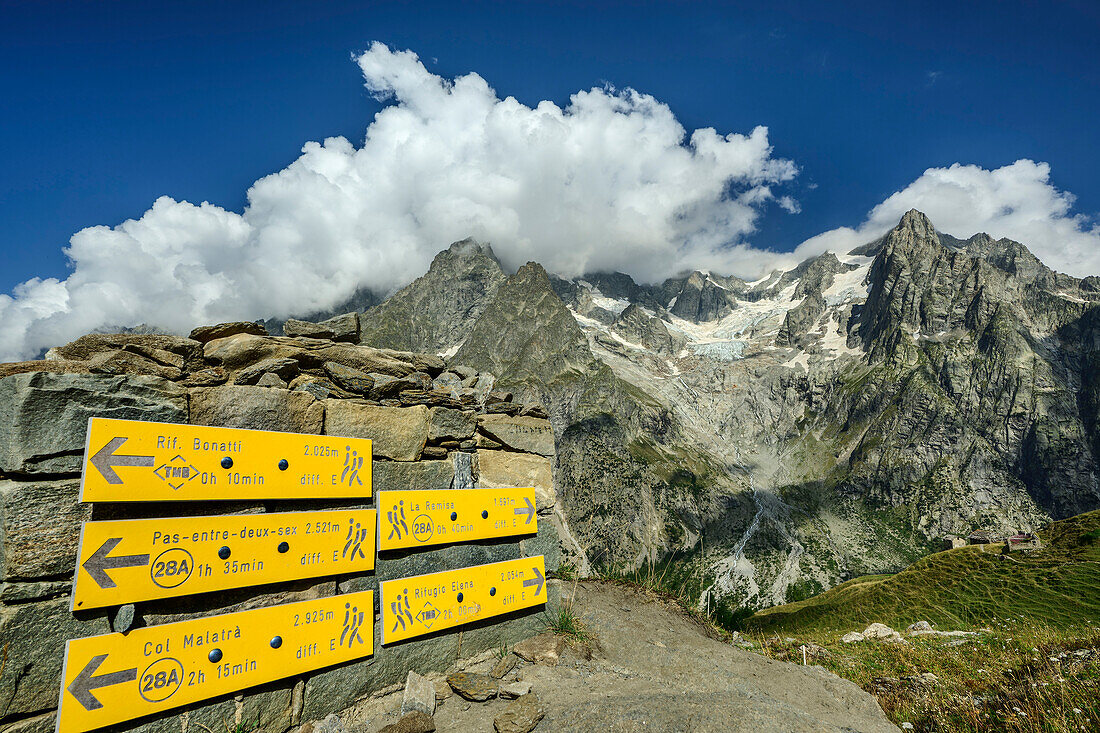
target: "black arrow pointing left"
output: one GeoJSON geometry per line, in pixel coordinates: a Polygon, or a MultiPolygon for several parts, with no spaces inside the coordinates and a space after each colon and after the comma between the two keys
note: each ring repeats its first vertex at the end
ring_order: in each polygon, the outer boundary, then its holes
{"type": "Polygon", "coordinates": [[[121,542],[122,538],[109,538],[81,565],[102,589],[114,588],[118,586],[105,571],[109,569],[144,566],[149,564],[150,555],[146,554],[109,557],[109,553],[121,542]]]}
{"type": "Polygon", "coordinates": [[[137,669],[133,668],[96,676],[95,673],[108,657],[106,653],[92,658],[68,687],[68,692],[89,711],[100,709],[104,705],[92,694],[92,690],[133,681],[137,679],[137,669]]]}
{"type": "Polygon", "coordinates": [[[153,467],[155,462],[154,456],[119,455],[115,452],[129,439],[125,437],[115,437],[94,454],[89,461],[102,475],[108,484],[122,484],[123,480],[113,468],[117,467],[153,467]]]}

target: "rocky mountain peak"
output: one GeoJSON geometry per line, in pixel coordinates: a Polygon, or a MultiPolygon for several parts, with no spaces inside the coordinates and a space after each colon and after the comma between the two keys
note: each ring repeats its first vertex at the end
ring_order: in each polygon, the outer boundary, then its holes
{"type": "Polygon", "coordinates": [[[361,343],[381,348],[442,353],[455,350],[472,328],[492,296],[507,277],[490,246],[468,238],[455,243],[436,255],[427,273],[396,293],[384,303],[367,311],[362,321],[361,343]]]}
{"type": "Polygon", "coordinates": [[[468,238],[452,243],[447,249],[440,252],[434,258],[430,269],[461,267],[495,264],[496,268],[502,270],[500,263],[489,243],[484,243],[468,237],[468,238]]]}
{"type": "Polygon", "coordinates": [[[719,319],[730,313],[736,305],[736,295],[708,273],[695,271],[681,281],[666,281],[665,288],[667,292],[671,283],[675,292],[668,308],[670,312],[679,317],[694,323],[702,323],[719,319]]]}
{"type": "Polygon", "coordinates": [[[927,216],[923,213],[915,209],[911,209],[903,215],[894,231],[908,231],[919,237],[939,239],[938,238],[935,228],[927,216]]]}

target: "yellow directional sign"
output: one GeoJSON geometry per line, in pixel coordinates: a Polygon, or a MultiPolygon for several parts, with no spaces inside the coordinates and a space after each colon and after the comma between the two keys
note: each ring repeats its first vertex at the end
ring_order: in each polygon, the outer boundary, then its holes
{"type": "Polygon", "coordinates": [[[369,509],[92,522],[83,524],[72,598],[72,610],[79,610],[292,580],[374,569],[375,510],[369,509]]]}
{"type": "Polygon", "coordinates": [[[56,733],[79,733],[158,712],[373,654],[373,591],[356,593],[223,615],[69,641],[66,648],[56,733]]]}
{"type": "Polygon", "coordinates": [[[533,533],[537,531],[534,488],[379,491],[378,504],[380,514],[378,546],[380,550],[399,549],[533,533]]]}
{"type": "Polygon", "coordinates": [[[394,580],[380,583],[382,643],[388,644],[545,603],[546,599],[543,555],[394,580]]]}
{"type": "Polygon", "coordinates": [[[97,418],[90,418],[80,499],[85,502],[106,502],[316,498],[362,498],[371,496],[371,441],[355,438],[97,418]]]}

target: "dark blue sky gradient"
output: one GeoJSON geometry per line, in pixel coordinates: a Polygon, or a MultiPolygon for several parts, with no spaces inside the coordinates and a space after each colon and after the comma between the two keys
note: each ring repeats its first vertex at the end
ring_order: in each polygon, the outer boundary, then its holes
{"type": "Polygon", "coordinates": [[[1055,185],[1078,195],[1077,211],[1093,217],[1100,209],[1100,134],[1100,4],[1092,2],[887,3],[619,4],[432,3],[270,2],[0,2],[0,156],[0,293],[31,276],[66,276],[62,248],[77,229],[139,216],[161,194],[196,202],[207,200],[240,212],[248,185],[294,160],[304,142],[342,134],[358,144],[379,104],[369,97],[350,55],[375,40],[417,52],[430,70],[448,77],[476,70],[499,93],[532,105],[545,98],[564,105],[572,92],[605,83],[634,87],[670,105],[686,128],[712,126],[724,134],[767,124],[776,155],[793,159],[803,171],[789,191],[804,207],[796,217],[770,207],[752,243],[787,250],[819,231],[860,222],[867,210],[932,167],[961,162],[992,168],[1026,157],[1051,163],[1055,185]]]}

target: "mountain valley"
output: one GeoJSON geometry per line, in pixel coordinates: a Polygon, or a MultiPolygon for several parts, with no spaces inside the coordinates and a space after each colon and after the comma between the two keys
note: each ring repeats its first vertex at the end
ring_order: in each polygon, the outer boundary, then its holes
{"type": "Polygon", "coordinates": [[[1051,521],[1100,507],[1100,379],[1100,278],[1077,279],[1050,271],[1021,244],[980,234],[963,241],[939,232],[923,214],[910,210],[888,235],[846,254],[827,253],[753,282],[697,271],[648,286],[617,272],[562,279],[533,262],[506,273],[488,245],[465,239],[439,254],[427,274],[363,313],[360,344],[440,354],[450,363],[497,375],[496,387],[545,406],[555,427],[559,520],[573,564],[581,572],[623,573],[646,565],[669,564],[698,608],[728,614],[801,600],[859,575],[893,572],[942,545],[945,536],[1034,530],[1051,521]]]}

